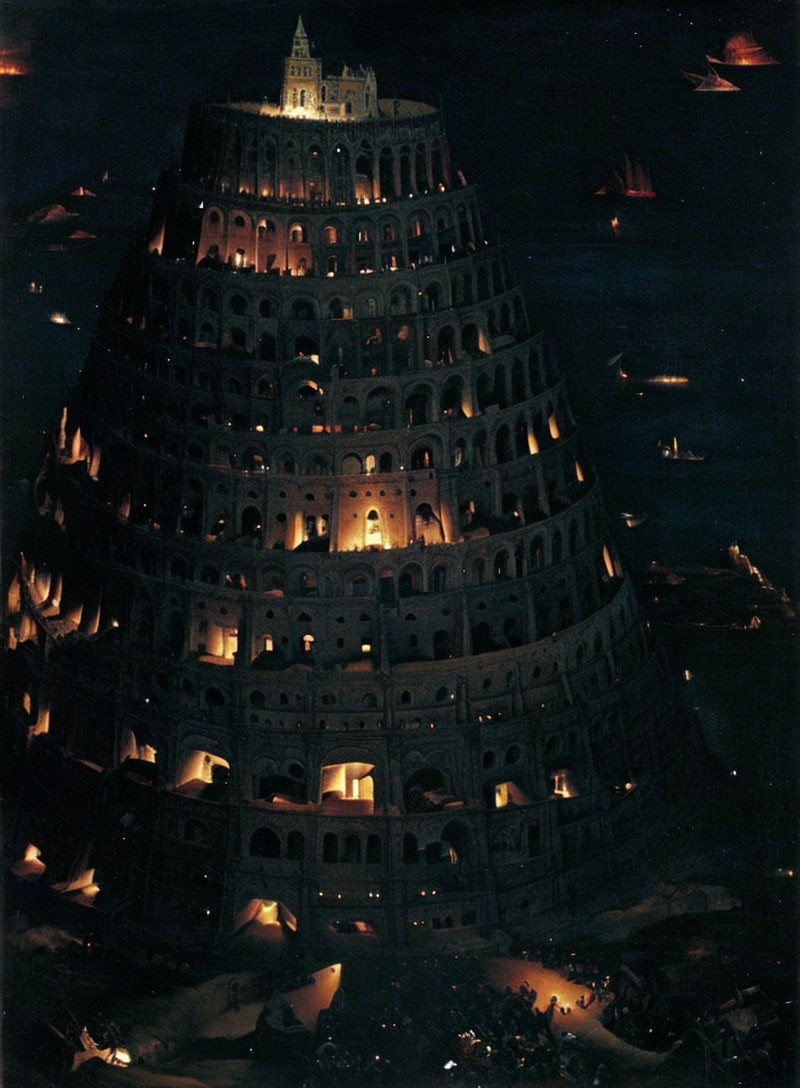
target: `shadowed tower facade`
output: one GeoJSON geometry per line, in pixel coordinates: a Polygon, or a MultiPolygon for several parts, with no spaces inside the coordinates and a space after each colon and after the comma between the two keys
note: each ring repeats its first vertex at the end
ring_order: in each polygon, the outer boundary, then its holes
{"type": "Polygon", "coordinates": [[[659,835],[672,787],[693,759],[691,741],[609,535],[601,495],[550,346],[530,325],[504,250],[484,230],[476,189],[452,169],[441,113],[422,102],[378,98],[375,74],[363,67],[324,77],[299,20],[278,106],[264,101],[198,105],[191,111],[180,166],[159,180],[148,232],[131,251],[106,302],[79,387],[63,415],[35,484],[35,513],[6,602],[7,692],[19,766],[11,852],[37,862],[36,878],[112,924],[223,937],[258,923],[283,939],[412,945],[502,928],[530,928],[542,911],[565,907],[635,862],[659,835]]]}

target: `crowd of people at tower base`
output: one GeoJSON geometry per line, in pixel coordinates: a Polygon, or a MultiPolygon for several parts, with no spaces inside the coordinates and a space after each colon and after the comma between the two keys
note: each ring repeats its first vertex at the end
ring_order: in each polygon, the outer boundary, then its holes
{"type": "MultiPolygon", "coordinates": [[[[449,1079],[456,1081],[542,1081],[557,1077],[568,1068],[575,1083],[600,1086],[607,1083],[605,1068],[570,1032],[551,1032],[550,1025],[555,1016],[566,1026],[570,1010],[549,994],[539,994],[527,983],[500,991],[487,983],[481,961],[473,957],[429,957],[394,961],[390,971],[378,966],[370,975],[368,1003],[364,1001],[358,985],[348,985],[347,974],[329,1009],[321,1012],[317,1027],[317,1047],[306,1076],[306,1084],[325,1088],[354,1083],[412,1083],[421,1085],[449,1079]]],[[[586,1000],[605,1002],[608,978],[587,978],[586,1000]]]]}
{"type": "MultiPolygon", "coordinates": [[[[516,989],[489,986],[481,959],[467,956],[445,957],[430,956],[371,966],[361,985],[347,972],[330,1008],[319,1015],[315,1050],[304,1071],[307,1088],[336,1088],[355,1083],[456,1084],[533,1083],[561,1078],[585,1088],[597,1088],[614,1083],[614,1056],[595,1051],[569,1030],[572,1010],[550,994],[538,993],[526,981],[516,989]]],[[[542,963],[584,989],[576,1003],[585,1009],[596,1003],[599,1022],[625,1041],[646,1051],[674,1051],[679,1062],[716,1068],[721,1084],[768,1088],[785,1083],[785,1055],[779,1058],[774,1027],[753,1017],[751,1027],[742,1029],[728,1013],[754,1004],[754,991],[746,991],[722,1006],[710,1001],[707,993],[672,995],[665,975],[646,964],[591,963],[550,943],[535,950],[515,950],[518,957],[542,963]]]]}

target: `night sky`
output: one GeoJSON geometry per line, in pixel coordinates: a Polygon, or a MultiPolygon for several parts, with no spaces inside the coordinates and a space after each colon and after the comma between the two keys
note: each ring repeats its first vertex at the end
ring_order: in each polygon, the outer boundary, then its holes
{"type": "Polygon", "coordinates": [[[619,541],[633,568],[654,557],[671,563],[710,562],[734,539],[775,583],[796,592],[795,394],[792,204],[796,158],[794,5],[787,3],[518,3],[384,2],[213,0],[39,2],[3,4],[4,48],[24,49],[30,75],[1,81],[2,182],[8,226],[4,259],[3,355],[6,545],[13,539],[22,479],[35,472],[44,429],[53,425],[64,391],[82,366],[97,305],[147,207],[161,167],[178,157],[188,104],[198,96],[275,99],[298,11],[326,70],[363,62],[375,67],[380,95],[419,98],[444,106],[454,166],[481,185],[485,227],[503,241],[525,286],[532,323],[549,331],[568,374],[588,445],[605,481],[610,510],[645,509],[649,521],[619,541]],[[703,72],[705,53],[719,55],[730,32],[748,29],[781,65],[742,71],[739,94],[696,94],[680,70],[703,72]],[[624,349],[629,372],[686,374],[691,380],[685,395],[645,397],[637,407],[616,403],[608,357],[624,349]],[[657,199],[615,201],[593,195],[626,153],[648,167],[657,199]],[[671,436],[710,455],[703,467],[659,464],[655,443],[671,436]],[[53,201],[81,214],[63,226],[30,224],[28,215],[53,201]],[[53,310],[65,310],[74,326],[56,327],[46,320],[53,310]],[[95,200],[68,197],[78,184],[99,193],[95,200]],[[67,239],[76,228],[98,235],[82,242],[67,239]],[[610,239],[610,216],[620,218],[619,242],[610,239]],[[31,279],[44,284],[41,296],[27,292],[31,279]]]}

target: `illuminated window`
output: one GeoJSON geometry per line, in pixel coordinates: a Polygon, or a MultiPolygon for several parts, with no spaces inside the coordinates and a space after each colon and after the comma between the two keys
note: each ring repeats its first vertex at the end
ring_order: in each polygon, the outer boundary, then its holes
{"type": "Polygon", "coordinates": [[[310,634],[306,634],[302,636],[302,640],[303,648],[304,652],[311,652],[313,645],[315,641],[314,636],[310,634]]]}
{"type": "Polygon", "coordinates": [[[193,782],[209,784],[216,783],[221,783],[227,780],[230,768],[228,761],[207,751],[201,750],[193,750],[181,762],[175,783],[176,787],[186,786],[193,782]]]}
{"type": "Polygon", "coordinates": [[[274,640],[272,634],[268,634],[264,636],[264,652],[273,652],[274,648],[274,640]]]}
{"type": "Polygon", "coordinates": [[[382,547],[383,541],[380,518],[377,509],[372,509],[367,512],[365,523],[365,546],[370,548],[375,547],[382,547]]]}
{"type": "Polygon", "coordinates": [[[374,781],[372,775],[375,765],[359,762],[350,762],[323,766],[321,780],[322,802],[358,801],[364,802],[371,812],[374,795],[374,781]]]}

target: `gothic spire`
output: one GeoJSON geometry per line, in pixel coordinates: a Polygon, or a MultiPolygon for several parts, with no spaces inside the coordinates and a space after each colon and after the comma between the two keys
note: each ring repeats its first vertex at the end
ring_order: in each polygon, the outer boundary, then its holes
{"type": "Polygon", "coordinates": [[[298,15],[298,20],[293,39],[292,56],[297,57],[310,57],[308,38],[303,23],[301,15],[298,15]]]}

